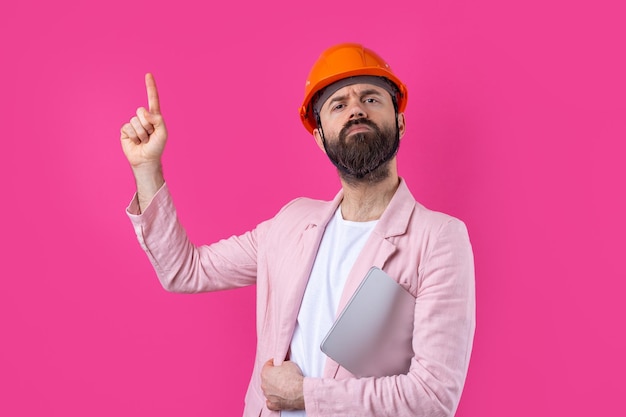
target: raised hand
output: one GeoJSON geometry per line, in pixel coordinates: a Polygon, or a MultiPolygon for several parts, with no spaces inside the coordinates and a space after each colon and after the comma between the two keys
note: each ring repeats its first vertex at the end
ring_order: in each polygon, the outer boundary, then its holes
{"type": "Polygon", "coordinates": [[[147,111],[144,107],[137,108],[136,115],[131,118],[129,123],[124,124],[121,129],[121,142],[124,153],[133,169],[138,168],[145,164],[160,165],[161,158],[167,138],[167,130],[162,116],[160,110],[160,105],[158,93],[154,77],[148,73],[145,77],[145,81],[149,107],[147,111]]]}
{"type": "Polygon", "coordinates": [[[145,77],[145,81],[149,106],[147,110],[143,107],[138,108],[135,116],[131,118],[129,123],[124,124],[121,129],[121,143],[124,153],[130,164],[134,174],[137,186],[138,201],[141,210],[145,209],[154,195],[164,183],[161,163],[161,159],[167,139],[167,130],[161,113],[158,93],[154,77],[149,72],[145,77]]]}

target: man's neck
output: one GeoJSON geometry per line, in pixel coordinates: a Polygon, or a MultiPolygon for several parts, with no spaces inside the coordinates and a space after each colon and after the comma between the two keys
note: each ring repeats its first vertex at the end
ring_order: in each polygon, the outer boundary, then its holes
{"type": "Polygon", "coordinates": [[[389,177],[380,182],[372,184],[368,183],[362,183],[350,184],[342,180],[343,194],[343,199],[340,206],[342,215],[345,220],[361,222],[375,220],[379,219],[394,195],[399,185],[400,180],[397,174],[390,174],[389,177]]]}

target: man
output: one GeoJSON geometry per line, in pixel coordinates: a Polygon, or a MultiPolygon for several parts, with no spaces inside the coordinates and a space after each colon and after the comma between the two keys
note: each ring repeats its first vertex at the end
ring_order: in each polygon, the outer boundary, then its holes
{"type": "Polygon", "coordinates": [[[264,222],[248,233],[205,246],[193,246],[180,225],[160,166],[167,135],[155,83],[150,73],[146,77],[149,109],[142,108],[121,130],[122,147],[134,173],[138,190],[127,211],[138,237],[166,290],[181,292],[202,292],[257,284],[257,351],[252,378],[247,392],[244,416],[276,415],[291,416],[452,416],[458,405],[469,362],[475,323],[474,279],[472,251],[464,223],[449,216],[426,209],[415,201],[397,171],[396,154],[405,129],[406,88],[380,56],[358,44],[341,44],[324,51],[310,72],[300,113],[303,124],[339,171],[342,188],[333,201],[325,202],[302,198],[288,203],[274,218],[264,222]],[[416,298],[410,329],[389,322],[389,332],[409,332],[409,344],[395,351],[392,361],[409,364],[405,372],[389,373],[381,363],[375,374],[357,377],[320,351],[320,342],[371,266],[380,267],[416,298]]]}

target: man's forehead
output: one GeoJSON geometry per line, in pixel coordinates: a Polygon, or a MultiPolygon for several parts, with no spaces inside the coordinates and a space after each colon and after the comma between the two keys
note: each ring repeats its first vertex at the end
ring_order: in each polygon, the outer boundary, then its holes
{"type": "Polygon", "coordinates": [[[363,94],[364,92],[371,93],[376,93],[381,95],[388,94],[387,90],[376,85],[368,83],[358,83],[345,86],[339,89],[331,95],[330,94],[329,100],[339,96],[346,96],[350,94],[363,94]]]}

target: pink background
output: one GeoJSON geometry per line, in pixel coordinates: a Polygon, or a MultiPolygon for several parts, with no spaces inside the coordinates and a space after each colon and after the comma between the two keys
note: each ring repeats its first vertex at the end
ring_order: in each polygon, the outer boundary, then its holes
{"type": "Polygon", "coordinates": [[[119,145],[119,127],[146,101],[142,75],[149,70],[155,73],[170,134],[164,167],[183,222],[197,244],[249,230],[297,195],[331,199],[339,187],[334,170],[300,124],[297,114],[308,69],[324,48],[341,41],[360,41],[383,55],[409,87],[408,130],[400,149],[400,171],[421,203],[462,218],[469,228],[476,256],[478,319],[474,353],[458,417],[618,415],[625,392],[625,199],[626,81],[624,10],[622,1],[467,1],[365,0],[360,2],[232,1],[58,1],[4,1],[0,7],[0,112],[1,152],[0,416],[239,416],[254,354],[254,288],[191,297],[163,292],[137,242],[124,212],[135,186],[119,145]]]}

